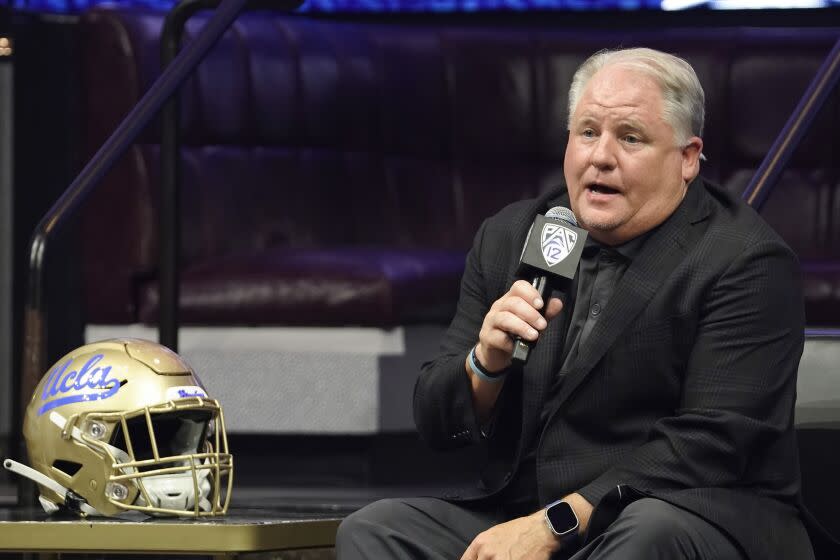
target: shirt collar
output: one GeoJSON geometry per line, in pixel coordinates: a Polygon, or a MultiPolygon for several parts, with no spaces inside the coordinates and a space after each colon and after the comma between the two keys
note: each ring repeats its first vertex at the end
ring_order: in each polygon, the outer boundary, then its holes
{"type": "Polygon", "coordinates": [[[610,252],[619,256],[628,261],[635,259],[640,253],[644,244],[656,228],[638,236],[622,244],[615,246],[609,246],[601,243],[596,240],[590,235],[586,239],[583,252],[585,256],[593,256],[600,251],[610,252]]]}

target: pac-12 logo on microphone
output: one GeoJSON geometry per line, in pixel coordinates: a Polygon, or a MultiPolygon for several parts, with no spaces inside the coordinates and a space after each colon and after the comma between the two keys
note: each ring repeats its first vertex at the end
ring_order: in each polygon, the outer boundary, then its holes
{"type": "Polygon", "coordinates": [[[571,252],[577,240],[578,236],[576,232],[559,224],[553,223],[546,223],[543,227],[541,237],[541,247],[543,256],[548,266],[552,267],[564,260],[571,252]]]}

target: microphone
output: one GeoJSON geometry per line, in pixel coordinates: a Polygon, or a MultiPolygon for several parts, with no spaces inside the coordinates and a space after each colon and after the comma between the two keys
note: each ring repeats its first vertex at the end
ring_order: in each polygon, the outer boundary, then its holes
{"type": "MultiPolygon", "coordinates": [[[[564,206],[552,207],[545,215],[537,215],[528,233],[521,253],[518,274],[520,278],[529,279],[545,303],[541,311],[543,315],[548,304],[547,297],[551,289],[565,291],[576,273],[588,232],[579,228],[573,212],[564,206]]],[[[527,362],[533,343],[516,336],[512,358],[513,362],[523,364],[527,362]]]]}

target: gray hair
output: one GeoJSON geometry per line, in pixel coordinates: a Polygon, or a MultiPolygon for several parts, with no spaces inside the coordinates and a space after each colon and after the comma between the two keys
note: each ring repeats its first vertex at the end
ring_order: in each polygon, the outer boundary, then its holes
{"type": "Polygon", "coordinates": [[[654,79],[661,87],[663,99],[663,117],[673,128],[678,146],[684,146],[692,136],[702,137],[705,109],[704,111],[705,96],[701,85],[691,65],[683,59],[667,53],[647,48],[633,48],[631,49],[609,50],[600,51],[589,57],[575,72],[569,92],[569,112],[567,124],[571,129],[571,120],[580,98],[590,79],[600,70],[611,65],[619,65],[639,71],[654,79]]]}

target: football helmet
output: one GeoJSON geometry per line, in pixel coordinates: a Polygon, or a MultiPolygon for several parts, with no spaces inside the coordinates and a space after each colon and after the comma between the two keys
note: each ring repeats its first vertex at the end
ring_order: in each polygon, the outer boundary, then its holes
{"type": "Polygon", "coordinates": [[[135,510],[153,516],[212,516],[226,513],[232,492],[233,459],[229,451],[221,405],[209,397],[193,369],[180,356],[158,343],[136,339],[115,339],[84,345],[61,358],[40,381],[26,409],[23,432],[31,467],[6,459],[5,468],[38,482],[41,505],[50,513],[62,508],[84,515],[112,516],[135,510]]]}

